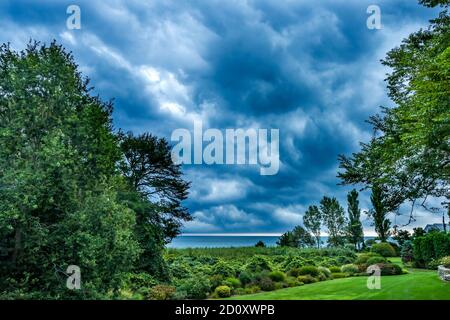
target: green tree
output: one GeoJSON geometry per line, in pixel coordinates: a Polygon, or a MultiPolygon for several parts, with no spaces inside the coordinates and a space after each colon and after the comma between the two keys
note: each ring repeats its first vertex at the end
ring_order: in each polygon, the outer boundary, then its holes
{"type": "Polygon", "coordinates": [[[320,248],[321,241],[320,237],[321,233],[321,229],[322,217],[321,213],[318,207],[316,206],[309,206],[308,210],[306,211],[304,216],[303,217],[303,223],[306,229],[310,231],[313,235],[315,238],[317,246],[317,248],[320,248]]]}
{"type": "Polygon", "coordinates": [[[291,231],[289,231],[281,235],[276,244],[280,246],[285,246],[299,248],[309,247],[315,245],[315,241],[311,236],[308,231],[307,231],[301,226],[297,226],[291,231]]]}
{"type": "MultiPolygon", "coordinates": [[[[367,188],[377,185],[382,186],[386,191],[384,202],[389,211],[395,211],[404,201],[412,201],[413,205],[416,200],[431,197],[445,197],[449,200],[450,167],[450,99],[450,17],[447,11],[449,0],[422,0],[422,4],[429,7],[440,5],[445,8],[436,19],[430,21],[431,25],[427,30],[421,30],[412,34],[402,42],[400,46],[391,50],[383,62],[393,71],[386,77],[389,96],[396,106],[382,109],[382,115],[373,116],[369,120],[376,133],[370,142],[361,144],[361,150],[350,157],[340,156],[340,166],[343,170],[337,174],[344,184],[352,184],[361,183],[367,188]]],[[[410,222],[414,219],[414,211],[411,211],[410,222]]]]}
{"type": "Polygon", "coordinates": [[[320,203],[320,209],[322,216],[324,224],[328,230],[328,244],[335,247],[340,246],[344,244],[345,231],[345,219],[344,210],[339,203],[335,197],[331,198],[324,196],[320,203]]]}
{"type": "Polygon", "coordinates": [[[364,237],[363,228],[362,224],[360,220],[361,211],[359,207],[358,192],[354,189],[348,193],[347,197],[348,205],[348,209],[347,209],[349,217],[347,229],[348,236],[349,242],[353,244],[357,250],[361,249],[361,245],[364,241],[364,237]]]}
{"type": "Polygon", "coordinates": [[[121,145],[124,156],[124,160],[121,166],[121,171],[126,178],[131,188],[141,194],[157,208],[167,242],[179,234],[182,223],[192,219],[187,209],[182,205],[182,201],[187,198],[190,183],[183,179],[180,165],[175,165],[172,160],[170,147],[167,141],[163,138],[159,138],[147,133],[135,136],[131,133],[120,135],[121,145]]]}
{"type": "Polygon", "coordinates": [[[71,55],[54,42],[48,46],[37,43],[31,43],[25,50],[16,53],[7,45],[0,46],[0,247],[5,254],[0,257],[0,296],[5,294],[9,297],[56,298],[96,298],[109,297],[118,292],[124,274],[135,271],[143,254],[151,252],[149,247],[158,248],[150,253],[161,261],[165,235],[163,228],[164,223],[148,223],[143,212],[151,212],[153,221],[163,220],[165,213],[151,207],[149,202],[129,187],[129,179],[117,169],[122,156],[119,137],[112,130],[112,104],[104,102],[90,93],[89,81],[81,76],[71,55]],[[81,270],[82,290],[67,290],[65,271],[68,265],[78,265],[81,270]]]}
{"type": "Polygon", "coordinates": [[[383,201],[383,190],[378,186],[372,187],[371,201],[373,208],[369,212],[369,214],[372,218],[374,222],[375,230],[379,238],[382,242],[386,242],[390,234],[390,227],[391,223],[389,219],[386,217],[388,213],[387,209],[383,201]]]}

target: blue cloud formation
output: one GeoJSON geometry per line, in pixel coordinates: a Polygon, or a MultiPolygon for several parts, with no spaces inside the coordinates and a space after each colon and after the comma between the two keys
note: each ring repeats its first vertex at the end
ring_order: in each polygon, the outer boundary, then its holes
{"type": "MultiPolygon", "coordinates": [[[[23,49],[30,38],[47,42],[55,39],[73,53],[83,73],[91,78],[96,92],[104,99],[115,99],[115,127],[138,132],[148,131],[168,139],[175,128],[191,128],[193,120],[201,120],[208,128],[280,128],[280,172],[274,176],[260,176],[258,170],[250,166],[185,166],[184,170],[192,183],[191,197],[186,204],[196,219],[185,227],[185,232],[281,232],[301,222],[302,215],[309,204],[317,204],[323,195],[335,196],[344,204],[349,187],[336,186],[337,154],[357,151],[359,141],[368,141],[372,129],[363,121],[376,112],[379,105],[390,105],[383,80],[386,72],[379,61],[389,49],[399,44],[406,35],[426,25],[437,12],[422,7],[410,0],[378,1],[381,10],[382,30],[370,30],[366,27],[367,7],[373,2],[360,0],[332,1],[277,1],[273,0],[233,1],[100,1],[11,1],[0,3],[0,42],[10,42],[13,48],[23,49]],[[67,6],[77,4],[81,10],[81,30],[66,29],[67,6]]],[[[425,213],[416,223],[433,222],[435,218],[425,213]]],[[[362,193],[361,204],[365,210],[369,207],[367,194],[362,193]]],[[[397,223],[406,219],[397,216],[397,223]]],[[[365,228],[371,229],[366,219],[365,228]]]]}

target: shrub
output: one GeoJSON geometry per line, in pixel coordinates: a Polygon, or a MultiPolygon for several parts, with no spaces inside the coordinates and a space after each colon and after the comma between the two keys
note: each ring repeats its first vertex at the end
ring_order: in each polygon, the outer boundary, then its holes
{"type": "Polygon", "coordinates": [[[285,281],[285,283],[286,283],[288,287],[292,287],[299,286],[300,284],[300,283],[297,279],[296,277],[287,277],[285,281]]]}
{"type": "Polygon", "coordinates": [[[301,275],[297,277],[297,280],[302,283],[304,284],[308,284],[317,282],[318,280],[314,277],[309,274],[305,275],[301,275]]]}
{"type": "Polygon", "coordinates": [[[385,258],[381,256],[374,256],[370,258],[369,258],[366,263],[367,265],[371,265],[380,263],[384,263],[386,262],[386,258],[385,258]]]}
{"type": "Polygon", "coordinates": [[[294,268],[288,271],[288,276],[297,277],[300,275],[300,269],[298,268],[294,268]]]}
{"type": "Polygon", "coordinates": [[[319,269],[317,267],[313,266],[305,266],[299,269],[299,274],[302,275],[311,275],[313,277],[317,277],[319,274],[319,269]]]}
{"type": "Polygon", "coordinates": [[[270,278],[266,277],[262,277],[258,283],[258,284],[261,289],[261,290],[266,291],[271,291],[275,290],[275,286],[273,281],[270,278]]]}
{"type": "Polygon", "coordinates": [[[157,285],[153,287],[150,290],[149,298],[153,300],[170,300],[174,295],[177,289],[173,286],[165,285],[157,285]]]}
{"type": "Polygon", "coordinates": [[[214,275],[213,275],[209,278],[211,286],[212,290],[213,289],[221,285],[223,281],[224,280],[222,275],[216,274],[214,275]]]}
{"type": "Polygon", "coordinates": [[[372,258],[370,257],[380,256],[379,254],[372,252],[367,252],[369,253],[365,253],[358,255],[357,259],[355,260],[355,264],[363,264],[367,263],[368,259],[372,258]]]}
{"type": "Polygon", "coordinates": [[[433,259],[427,264],[427,268],[433,270],[437,270],[439,265],[441,265],[441,259],[433,259]]]}
{"type": "Polygon", "coordinates": [[[257,293],[261,291],[261,288],[260,287],[256,285],[251,285],[253,286],[249,286],[244,289],[246,294],[252,294],[257,293]]]}
{"type": "Polygon", "coordinates": [[[226,279],[225,279],[223,283],[223,285],[229,286],[231,288],[237,288],[241,287],[241,281],[238,279],[234,277],[230,277],[226,279]]]}
{"type": "Polygon", "coordinates": [[[340,273],[341,271],[341,269],[342,268],[333,266],[328,269],[332,272],[330,273],[340,273]]]}
{"type": "Polygon", "coordinates": [[[373,244],[371,248],[371,251],[380,255],[384,257],[391,257],[396,256],[396,253],[394,248],[389,243],[383,242],[381,243],[373,244]]]}
{"type": "Polygon", "coordinates": [[[413,244],[413,257],[416,264],[421,266],[426,265],[430,263],[432,259],[440,259],[446,256],[450,255],[450,233],[438,232],[433,232],[420,237],[415,238],[413,244]]]}
{"type": "Polygon", "coordinates": [[[284,271],[295,269],[298,269],[304,266],[305,265],[305,261],[303,258],[299,257],[288,257],[284,263],[283,266],[284,267],[284,271]]]}
{"type": "Polygon", "coordinates": [[[341,267],[341,272],[344,273],[350,274],[352,275],[359,272],[358,266],[357,266],[353,264],[346,264],[341,267]]]}
{"type": "Polygon", "coordinates": [[[272,269],[269,262],[265,257],[260,255],[256,255],[251,258],[249,262],[246,266],[246,270],[254,273],[257,272],[268,271],[272,271],[272,269]]]}
{"type": "Polygon", "coordinates": [[[402,274],[402,270],[400,266],[396,264],[388,263],[381,263],[376,265],[381,269],[381,275],[385,276],[390,275],[398,275],[402,274]]]}
{"type": "Polygon", "coordinates": [[[222,286],[217,287],[214,292],[217,297],[222,298],[230,297],[231,295],[231,291],[230,287],[229,287],[225,285],[220,285],[222,286]]]}
{"type": "Polygon", "coordinates": [[[252,274],[249,272],[244,270],[239,274],[239,278],[240,282],[244,285],[246,285],[252,282],[253,278],[252,274]]]}
{"type": "Polygon", "coordinates": [[[442,265],[447,268],[450,268],[450,256],[446,256],[446,257],[441,258],[440,262],[441,264],[442,265]]]}
{"type": "Polygon", "coordinates": [[[235,275],[235,271],[233,267],[229,265],[230,264],[223,260],[219,260],[214,264],[212,269],[212,273],[216,275],[220,275],[224,277],[231,277],[235,275]]]}
{"type": "Polygon", "coordinates": [[[277,282],[281,282],[285,280],[285,274],[283,272],[279,271],[271,271],[273,272],[269,273],[269,278],[273,281],[277,282]]]}
{"type": "Polygon", "coordinates": [[[346,256],[338,256],[336,259],[339,265],[348,264],[354,263],[355,259],[354,257],[346,256]]]}
{"type": "Polygon", "coordinates": [[[325,276],[326,278],[330,278],[331,277],[331,273],[330,269],[329,269],[325,267],[318,267],[319,272],[325,276]]]}
{"type": "Polygon", "coordinates": [[[402,247],[401,250],[401,256],[402,262],[407,263],[411,262],[413,259],[413,249],[412,242],[409,240],[408,240],[404,242],[402,247]]]}
{"type": "Polygon", "coordinates": [[[332,273],[332,279],[336,279],[349,277],[348,276],[348,274],[341,272],[334,272],[336,273],[332,273]]]}
{"type": "Polygon", "coordinates": [[[394,255],[396,256],[400,256],[401,252],[401,248],[400,247],[397,243],[391,242],[388,243],[394,248],[396,254],[394,255]]]}
{"type": "Polygon", "coordinates": [[[180,281],[176,289],[181,292],[186,292],[186,298],[191,299],[205,299],[208,295],[210,291],[211,287],[211,283],[208,278],[203,277],[199,276],[199,277],[184,279],[180,281]]]}

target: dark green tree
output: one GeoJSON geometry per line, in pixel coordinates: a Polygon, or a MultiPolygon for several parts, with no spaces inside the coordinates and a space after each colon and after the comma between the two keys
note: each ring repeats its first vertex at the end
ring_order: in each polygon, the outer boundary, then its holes
{"type": "Polygon", "coordinates": [[[390,227],[391,223],[387,216],[388,212],[386,207],[383,201],[383,190],[378,186],[372,187],[371,202],[373,208],[369,211],[369,215],[372,217],[375,228],[376,234],[377,232],[379,238],[382,242],[386,242],[390,234],[390,227]]]}
{"type": "Polygon", "coordinates": [[[397,241],[400,247],[402,247],[405,242],[408,241],[412,240],[412,237],[409,231],[405,230],[394,230],[392,238],[397,241]]]}
{"type": "Polygon", "coordinates": [[[321,212],[317,206],[313,205],[314,206],[309,206],[308,210],[305,213],[303,217],[303,223],[306,229],[310,231],[313,235],[315,238],[317,246],[317,248],[320,248],[321,240],[320,238],[321,232],[322,217],[321,212]]]}
{"type": "MultiPolygon", "coordinates": [[[[144,225],[146,220],[151,224],[159,225],[164,234],[164,240],[167,244],[174,237],[179,234],[182,223],[192,219],[187,209],[181,204],[187,197],[190,183],[183,179],[180,165],[175,165],[171,158],[170,146],[165,139],[156,137],[147,133],[137,136],[129,133],[120,135],[121,145],[124,156],[124,160],[120,168],[128,183],[131,189],[141,194],[143,198],[147,199],[150,203],[146,205],[146,210],[139,210],[138,218],[144,225]]],[[[145,228],[143,225],[139,224],[141,228],[145,228]]]]}
{"type": "Polygon", "coordinates": [[[324,196],[320,203],[320,209],[322,216],[324,224],[328,230],[328,245],[334,247],[343,245],[344,243],[346,223],[344,212],[344,210],[335,197],[331,198],[324,196]]]}
{"type": "Polygon", "coordinates": [[[361,244],[364,243],[364,237],[363,228],[362,224],[360,220],[361,211],[359,207],[358,192],[354,189],[348,193],[347,197],[348,205],[347,209],[349,218],[348,221],[347,231],[349,242],[353,244],[357,250],[361,249],[361,244]]]}
{"type": "Polygon", "coordinates": [[[126,184],[117,171],[117,163],[122,154],[116,137],[112,131],[111,105],[90,94],[87,81],[82,78],[71,55],[54,43],[48,46],[32,42],[25,50],[16,53],[7,45],[0,46],[0,245],[7,255],[0,257],[0,294],[6,292],[12,297],[96,297],[114,292],[120,287],[120,274],[132,270],[141,250],[132,233],[136,223],[134,212],[118,200],[117,193],[126,184]],[[69,265],[79,265],[82,275],[82,290],[69,291],[66,287],[66,278],[63,273],[69,265]]]}
{"type": "Polygon", "coordinates": [[[310,247],[315,245],[315,241],[307,231],[301,226],[297,226],[291,231],[289,231],[281,235],[278,241],[277,240],[277,245],[282,246],[294,247],[299,248],[310,247]]]}

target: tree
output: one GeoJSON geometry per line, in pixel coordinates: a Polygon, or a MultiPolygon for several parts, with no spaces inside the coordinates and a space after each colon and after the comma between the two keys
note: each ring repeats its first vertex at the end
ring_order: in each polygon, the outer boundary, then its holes
{"type": "Polygon", "coordinates": [[[395,230],[393,234],[393,239],[397,241],[400,247],[404,246],[403,245],[406,241],[410,241],[412,238],[410,233],[406,230],[395,230]]]}
{"type": "Polygon", "coordinates": [[[266,247],[265,243],[263,241],[259,240],[255,245],[255,247],[266,247]]]}
{"type": "Polygon", "coordinates": [[[306,229],[310,231],[314,236],[316,240],[317,246],[317,248],[320,248],[321,241],[320,237],[321,233],[321,229],[322,217],[321,213],[318,207],[316,206],[309,206],[308,210],[306,211],[304,216],[303,217],[303,223],[306,229]]]}
{"type": "Polygon", "coordinates": [[[361,211],[359,207],[358,192],[354,189],[348,193],[347,197],[348,205],[348,211],[349,219],[347,229],[348,236],[350,243],[354,244],[356,250],[361,249],[361,243],[364,243],[364,236],[362,224],[360,220],[361,211]]]}
{"type": "Polygon", "coordinates": [[[297,247],[297,243],[291,231],[289,231],[282,234],[277,241],[277,245],[279,246],[286,247],[297,247]]]}
{"type": "MultiPolygon", "coordinates": [[[[412,34],[398,47],[391,50],[383,63],[393,71],[386,77],[389,96],[396,106],[390,108],[382,107],[382,114],[371,117],[368,122],[373,126],[375,134],[369,143],[361,143],[361,150],[350,157],[339,156],[341,172],[337,173],[343,184],[362,184],[366,189],[378,184],[386,191],[384,202],[389,211],[397,210],[401,204],[407,201],[412,203],[413,209],[417,200],[422,199],[420,204],[426,208],[426,199],[430,197],[441,197],[450,198],[450,125],[449,116],[450,102],[448,98],[450,94],[450,17],[446,8],[432,21],[428,30],[421,30],[412,34]]],[[[419,2],[428,7],[442,6],[448,8],[449,0],[424,0],[419,2]]],[[[414,221],[414,210],[410,210],[410,221],[414,221]]]]}
{"type": "Polygon", "coordinates": [[[328,230],[328,241],[329,245],[334,247],[339,246],[344,244],[345,228],[345,222],[344,209],[340,205],[336,198],[331,198],[324,196],[320,203],[320,209],[323,221],[328,230]]]}
{"type": "Polygon", "coordinates": [[[376,234],[377,233],[379,238],[382,242],[386,242],[390,234],[390,227],[391,223],[389,219],[386,218],[387,214],[388,214],[387,209],[383,202],[383,192],[380,186],[375,186],[372,188],[371,201],[373,208],[369,211],[369,215],[373,218],[376,234]]]}
{"type": "Polygon", "coordinates": [[[300,226],[296,226],[292,231],[289,231],[281,235],[278,241],[277,240],[277,245],[281,246],[285,246],[299,248],[314,246],[315,242],[311,236],[304,228],[300,226]]]}
{"type": "Polygon", "coordinates": [[[82,78],[71,55],[65,52],[63,48],[53,43],[48,46],[31,42],[25,50],[16,53],[7,45],[0,46],[0,246],[4,247],[7,256],[0,257],[0,289],[14,296],[53,297],[76,297],[80,298],[97,297],[116,292],[120,285],[120,275],[133,270],[134,264],[141,252],[133,233],[136,222],[134,212],[120,202],[117,195],[125,182],[116,170],[121,154],[116,135],[112,132],[112,104],[102,102],[99,98],[91,95],[87,80],[82,78]],[[69,291],[66,287],[66,277],[62,274],[70,264],[80,266],[82,275],[82,290],[69,291]]]}
{"type": "Polygon", "coordinates": [[[183,222],[193,219],[186,208],[182,206],[182,201],[187,198],[190,183],[183,179],[180,165],[176,165],[172,162],[169,143],[164,139],[156,137],[148,133],[136,136],[131,133],[126,134],[120,134],[120,145],[124,155],[124,160],[120,166],[122,173],[125,177],[131,189],[141,194],[143,197],[152,203],[147,206],[147,210],[139,211],[146,217],[137,217],[144,225],[146,221],[160,225],[164,233],[165,237],[164,241],[167,243],[180,233],[180,228],[183,222]]]}

